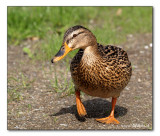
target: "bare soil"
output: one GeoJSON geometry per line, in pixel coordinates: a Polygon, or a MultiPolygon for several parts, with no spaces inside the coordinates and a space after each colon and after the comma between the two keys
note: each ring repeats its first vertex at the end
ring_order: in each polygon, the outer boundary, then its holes
{"type": "MultiPolygon", "coordinates": [[[[127,35],[127,42],[119,46],[128,52],[128,55],[133,67],[133,70],[131,80],[118,99],[115,110],[115,117],[120,121],[120,125],[108,124],[103,124],[96,121],[95,119],[105,117],[109,115],[111,110],[111,98],[105,99],[94,97],[86,95],[82,95],[82,100],[86,109],[88,116],[85,118],[80,118],[77,114],[75,98],[75,94],[68,94],[66,91],[62,92],[56,92],[50,81],[54,81],[54,73],[56,69],[58,80],[61,83],[62,87],[64,83],[61,75],[65,74],[66,66],[63,61],[57,63],[56,66],[52,65],[49,60],[45,62],[41,61],[34,61],[29,59],[27,55],[23,53],[22,48],[29,45],[32,46],[36,43],[30,41],[26,41],[19,46],[8,46],[8,130],[62,130],[66,129],[77,130],[81,129],[85,130],[112,129],[141,129],[152,130],[152,58],[152,47],[150,43],[152,43],[152,34],[138,34],[136,35],[127,35]]],[[[69,80],[71,78],[69,72],[67,76],[69,80]]]]}

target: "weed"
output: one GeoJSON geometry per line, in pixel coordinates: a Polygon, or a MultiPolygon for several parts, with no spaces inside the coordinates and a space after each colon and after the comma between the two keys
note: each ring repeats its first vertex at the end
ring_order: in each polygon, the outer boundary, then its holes
{"type": "Polygon", "coordinates": [[[140,100],[141,98],[141,96],[136,96],[134,97],[136,100],[140,100]]]}
{"type": "Polygon", "coordinates": [[[8,96],[8,101],[18,101],[23,100],[23,96],[22,95],[18,90],[18,88],[15,89],[11,90],[13,89],[8,89],[8,93],[9,97],[8,96]]]}
{"type": "Polygon", "coordinates": [[[33,57],[33,55],[30,49],[26,47],[24,47],[23,50],[23,52],[27,54],[29,57],[30,58],[32,59],[33,57]]]}
{"type": "Polygon", "coordinates": [[[24,75],[22,74],[21,73],[22,79],[22,83],[24,88],[26,88],[26,84],[24,75]]]}
{"type": "Polygon", "coordinates": [[[54,117],[54,123],[56,123],[58,119],[57,117],[54,117]]]}
{"type": "Polygon", "coordinates": [[[66,91],[68,95],[74,94],[75,93],[74,86],[73,82],[71,80],[68,84],[68,89],[66,91]]]}
{"type": "Polygon", "coordinates": [[[31,104],[28,104],[28,109],[31,110],[32,108],[31,104]]]}
{"type": "Polygon", "coordinates": [[[31,85],[35,80],[36,79],[30,80],[26,77],[25,77],[23,73],[21,73],[21,80],[22,86],[24,89],[28,89],[32,86],[31,85]]]}
{"type": "Polygon", "coordinates": [[[151,126],[147,129],[152,130],[153,130],[152,126],[151,126]]]}
{"type": "Polygon", "coordinates": [[[69,63],[67,60],[65,64],[64,62],[65,69],[67,70],[59,72],[59,75],[61,76],[57,76],[57,68],[55,63],[54,70],[54,79],[52,80],[50,80],[50,82],[52,86],[57,93],[65,92],[69,95],[73,94],[74,90],[74,85],[72,81],[68,76],[69,72],[69,63]]]}
{"type": "Polygon", "coordinates": [[[148,68],[148,74],[151,70],[151,67],[149,65],[148,68]]]}
{"type": "Polygon", "coordinates": [[[22,72],[20,75],[21,78],[17,77],[18,78],[13,77],[9,77],[8,80],[8,85],[10,84],[14,84],[14,87],[8,87],[8,101],[19,101],[24,99],[24,96],[22,95],[24,90],[27,89],[31,88],[31,84],[35,81],[35,79],[33,80],[29,80],[27,77],[26,78],[22,72]]]}

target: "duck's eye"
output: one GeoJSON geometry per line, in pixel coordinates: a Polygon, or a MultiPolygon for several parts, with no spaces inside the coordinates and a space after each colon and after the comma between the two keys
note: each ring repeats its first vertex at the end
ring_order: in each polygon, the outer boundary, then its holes
{"type": "Polygon", "coordinates": [[[65,49],[64,46],[60,49],[64,50],[65,49]]]}
{"type": "Polygon", "coordinates": [[[77,35],[78,34],[73,34],[73,37],[76,37],[77,35]]]}

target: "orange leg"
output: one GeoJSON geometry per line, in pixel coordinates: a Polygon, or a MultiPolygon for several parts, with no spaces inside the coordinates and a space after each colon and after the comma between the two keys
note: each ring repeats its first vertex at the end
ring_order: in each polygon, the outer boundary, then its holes
{"type": "Polygon", "coordinates": [[[118,98],[112,98],[112,108],[111,112],[109,116],[105,118],[97,119],[96,120],[102,123],[107,123],[108,124],[112,123],[115,124],[119,124],[119,121],[114,118],[114,112],[115,106],[117,99],[118,98]]]}
{"type": "Polygon", "coordinates": [[[75,93],[76,95],[76,99],[77,111],[79,115],[80,117],[81,115],[81,117],[86,115],[87,114],[84,106],[81,101],[80,96],[80,91],[76,91],[75,93]]]}

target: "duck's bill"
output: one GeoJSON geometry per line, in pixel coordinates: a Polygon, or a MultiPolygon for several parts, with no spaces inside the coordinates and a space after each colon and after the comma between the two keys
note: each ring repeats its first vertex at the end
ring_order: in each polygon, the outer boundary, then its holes
{"type": "Polygon", "coordinates": [[[63,46],[61,47],[59,51],[51,61],[53,63],[58,61],[64,58],[72,49],[68,46],[66,42],[65,42],[63,46]]]}

